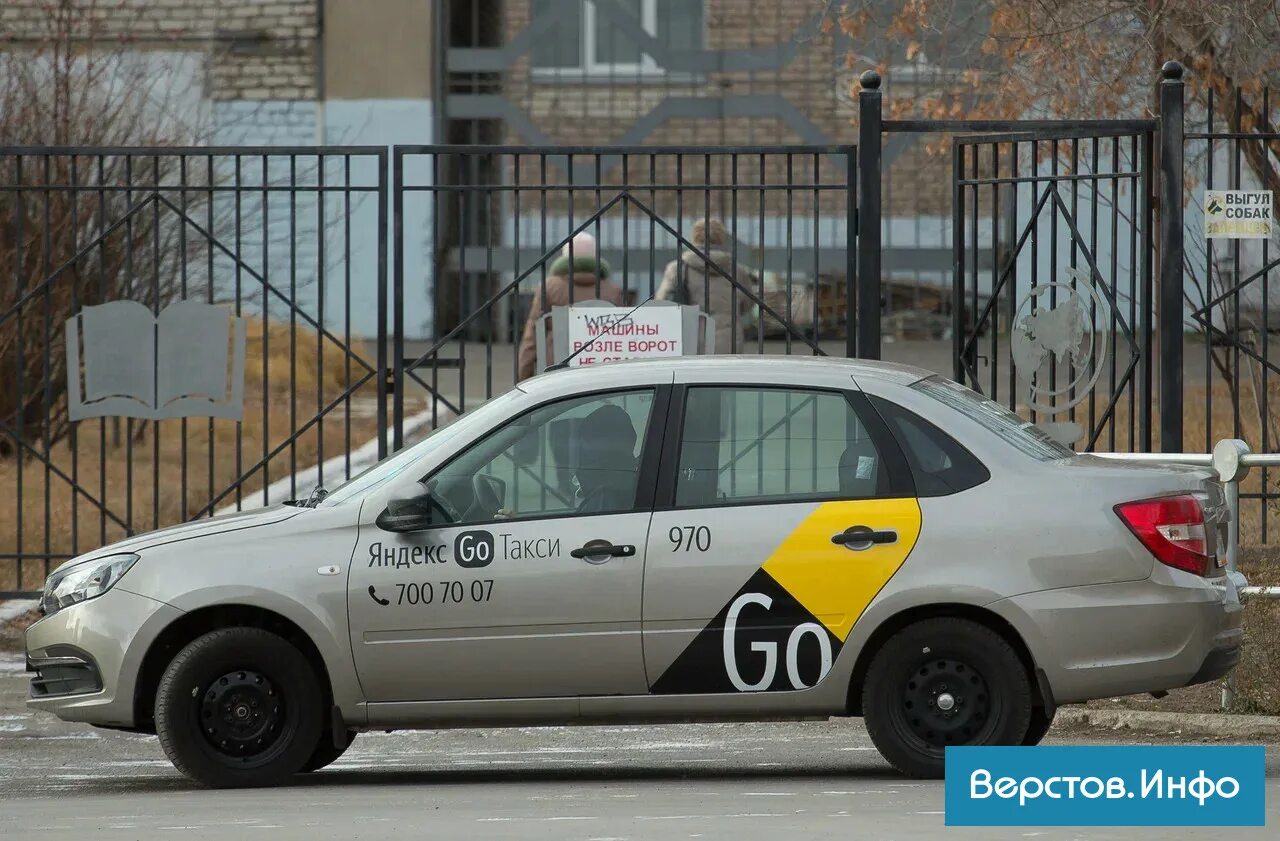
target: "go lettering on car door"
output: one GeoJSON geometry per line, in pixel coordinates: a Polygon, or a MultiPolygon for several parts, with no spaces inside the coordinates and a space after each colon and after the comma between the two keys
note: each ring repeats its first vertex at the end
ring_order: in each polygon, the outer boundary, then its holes
{"type": "MultiPolygon", "coordinates": [[[[830,641],[824,628],[816,622],[807,621],[794,626],[787,638],[785,648],[785,666],[788,679],[793,689],[805,689],[821,681],[830,670],[833,660],[833,653],[830,641]],[[800,644],[806,635],[810,635],[817,641],[819,656],[819,672],[813,684],[806,683],[800,673],[800,644]]],[[[763,593],[742,593],[730,606],[725,619],[722,641],[722,647],[726,672],[734,688],[739,691],[760,691],[768,689],[774,681],[778,663],[778,643],[774,641],[751,641],[750,651],[764,655],[763,675],[755,682],[748,682],[742,677],[735,652],[735,646],[740,614],[746,606],[754,604],[769,610],[774,601],[763,593]]]]}

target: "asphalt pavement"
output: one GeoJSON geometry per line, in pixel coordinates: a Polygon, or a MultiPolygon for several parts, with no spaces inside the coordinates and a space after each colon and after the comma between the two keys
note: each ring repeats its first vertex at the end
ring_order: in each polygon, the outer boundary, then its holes
{"type": "MultiPolygon", "coordinates": [[[[171,768],[154,737],[97,730],[25,709],[26,680],[15,655],[0,654],[0,839],[244,839],[262,837],[279,840],[435,838],[496,839],[769,839],[1047,839],[1203,839],[1216,830],[1048,829],[963,829],[944,826],[942,784],[898,777],[876,753],[859,721],[489,729],[361,734],[347,754],[327,770],[299,777],[294,785],[267,790],[208,791],[193,786],[171,768]]],[[[1280,744],[1268,747],[1268,829],[1228,831],[1229,838],[1273,838],[1280,823],[1280,744]]],[[[1053,743],[1152,740],[1093,731],[1051,733],[1053,743]]]]}

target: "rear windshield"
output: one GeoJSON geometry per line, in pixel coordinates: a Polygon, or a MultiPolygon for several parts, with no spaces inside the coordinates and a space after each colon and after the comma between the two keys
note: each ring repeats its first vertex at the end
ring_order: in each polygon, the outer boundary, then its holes
{"type": "Polygon", "coordinates": [[[1073,450],[1053,439],[1045,432],[1001,405],[957,383],[938,376],[931,376],[912,385],[911,387],[955,409],[989,429],[1013,446],[1028,455],[1043,461],[1055,460],[1076,455],[1073,450]]]}

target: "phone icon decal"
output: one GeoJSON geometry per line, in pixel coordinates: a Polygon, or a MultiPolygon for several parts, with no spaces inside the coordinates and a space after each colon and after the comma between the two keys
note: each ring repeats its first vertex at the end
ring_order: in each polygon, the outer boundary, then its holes
{"type": "Polygon", "coordinates": [[[368,588],[368,592],[371,598],[381,606],[388,606],[391,602],[387,599],[380,598],[377,594],[374,586],[370,585],[368,588]]]}

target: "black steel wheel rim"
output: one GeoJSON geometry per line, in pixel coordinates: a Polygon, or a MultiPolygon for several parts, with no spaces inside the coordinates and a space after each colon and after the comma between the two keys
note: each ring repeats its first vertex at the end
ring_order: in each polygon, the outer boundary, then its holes
{"type": "Polygon", "coordinates": [[[198,691],[198,717],[202,736],[212,756],[225,764],[235,767],[254,767],[270,761],[287,745],[294,723],[284,695],[264,673],[250,669],[239,669],[222,674],[198,691]]]}
{"type": "Polygon", "coordinates": [[[981,671],[965,659],[939,655],[921,657],[901,678],[893,716],[895,728],[904,739],[931,754],[940,754],[947,745],[983,744],[996,727],[1001,706],[981,671]]]}

